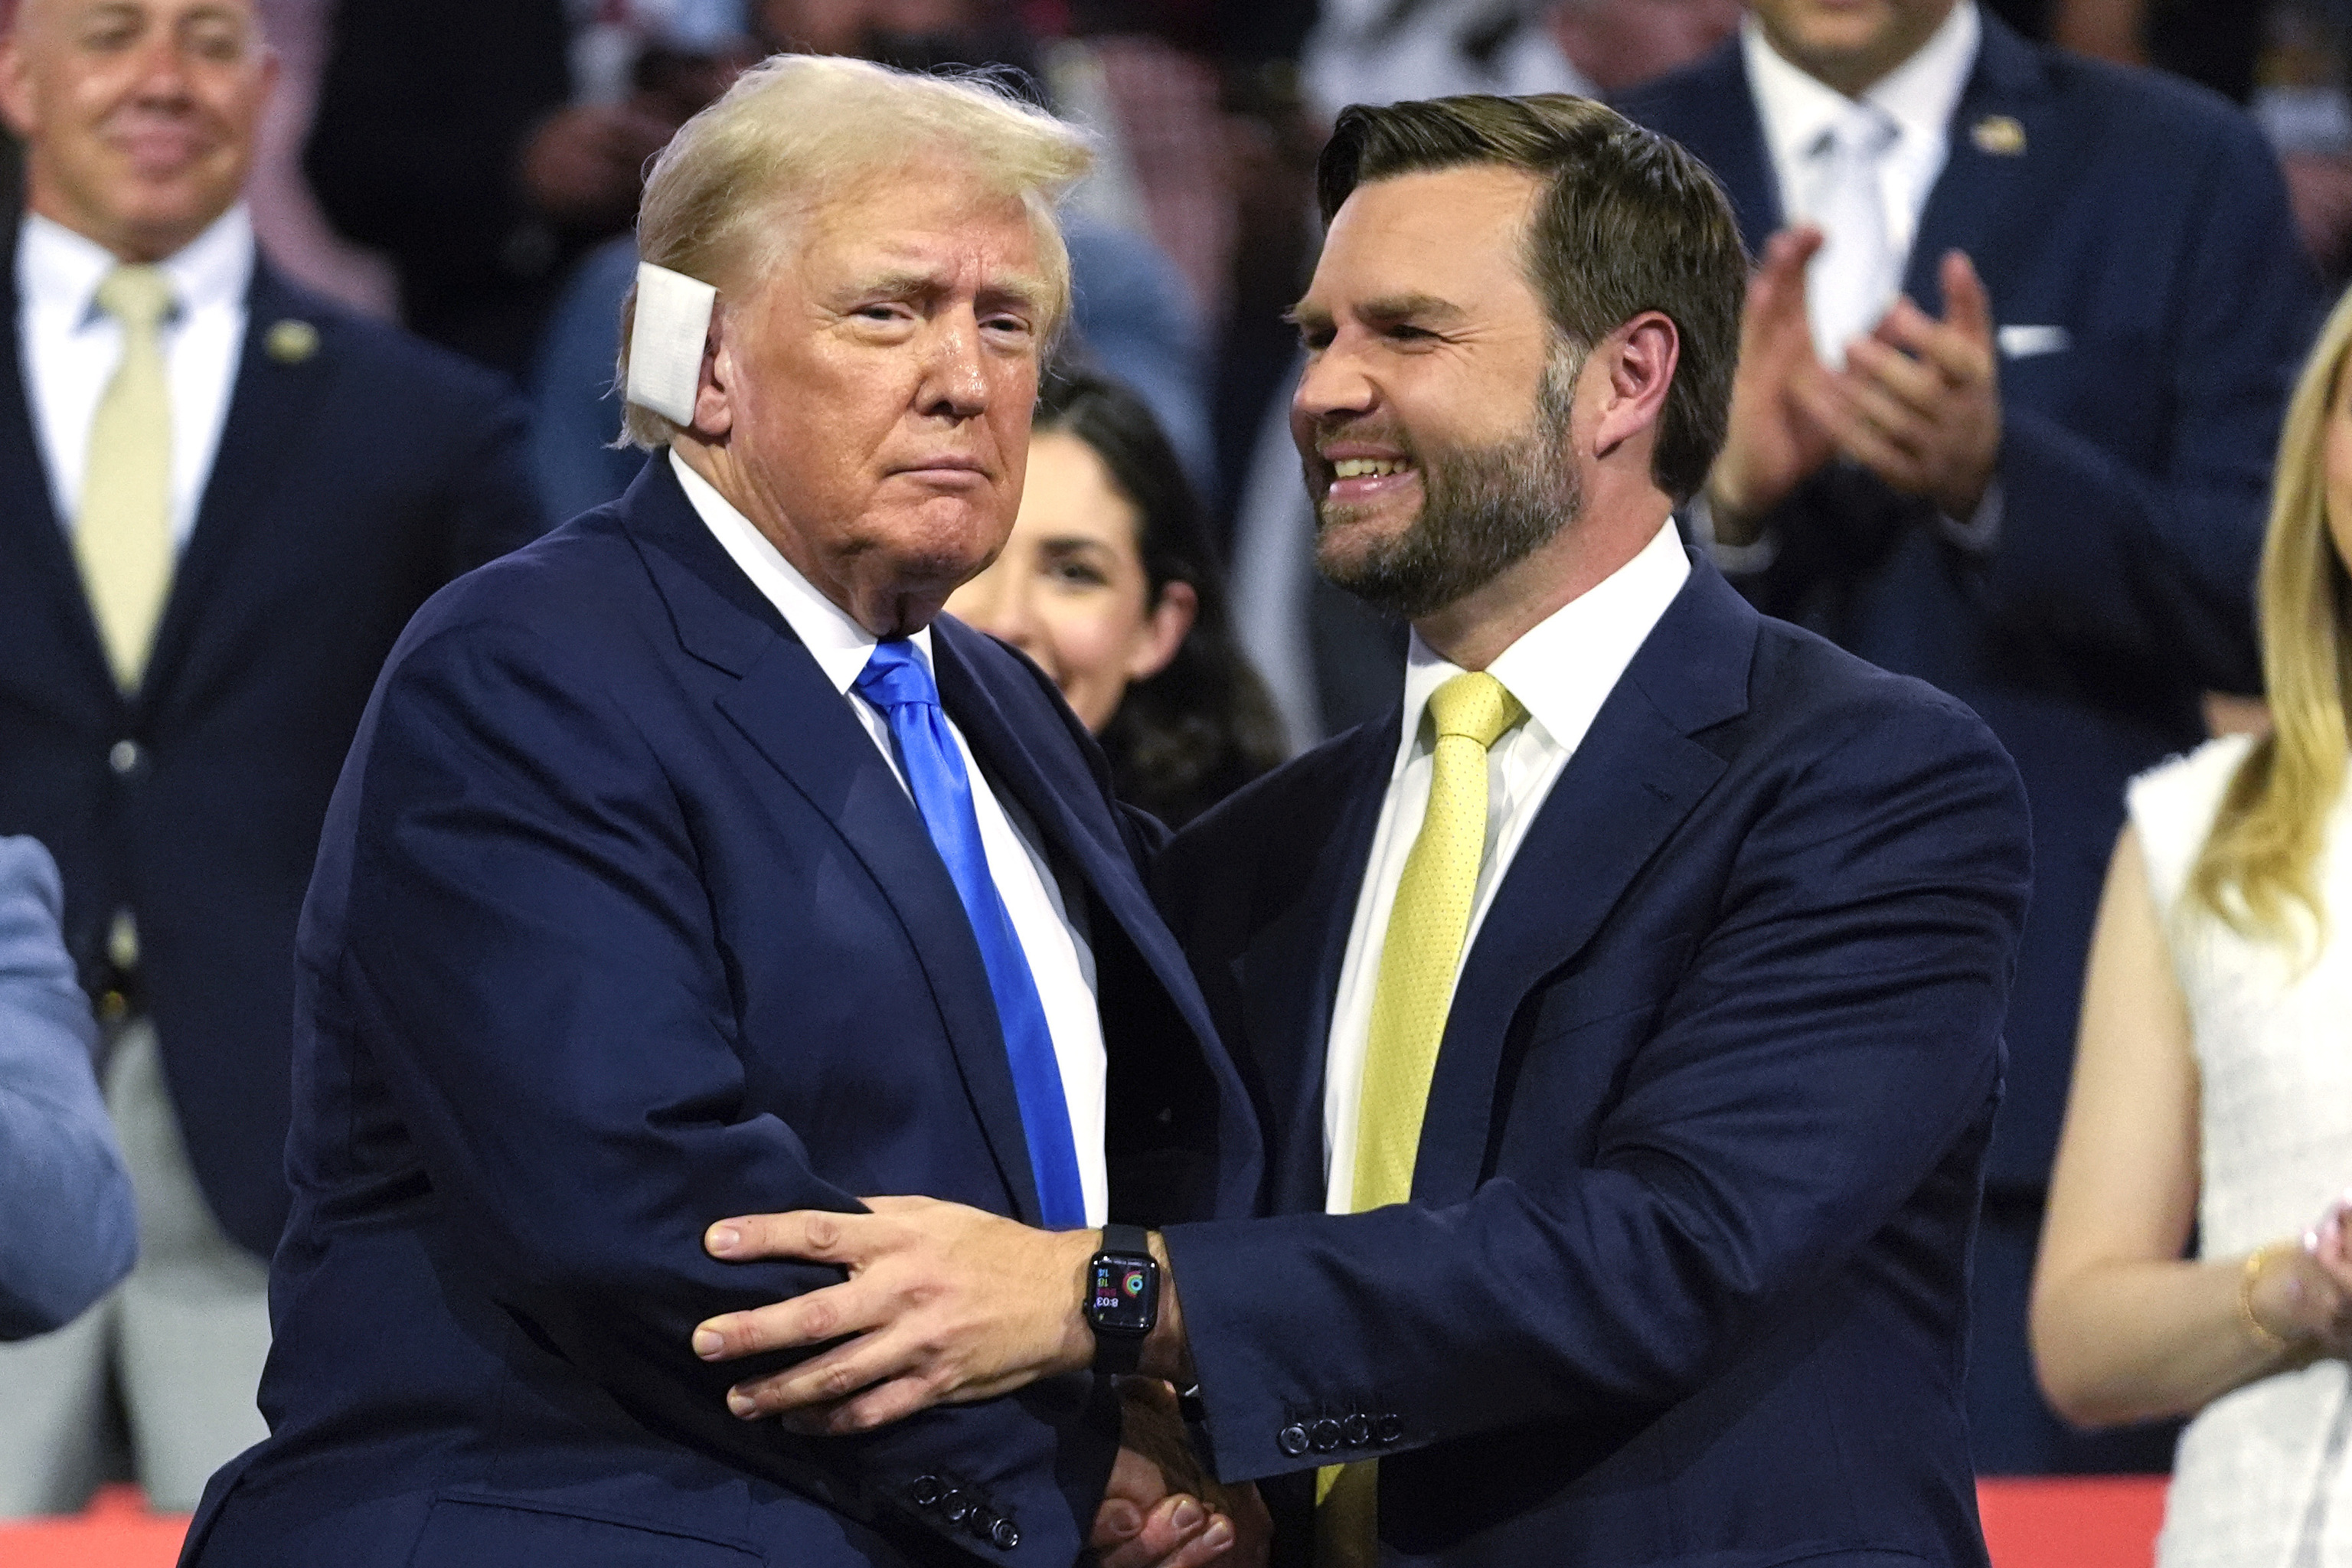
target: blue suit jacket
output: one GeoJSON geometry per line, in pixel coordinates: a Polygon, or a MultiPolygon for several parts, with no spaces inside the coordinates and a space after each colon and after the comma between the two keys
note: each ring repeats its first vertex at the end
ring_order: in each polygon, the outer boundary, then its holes
{"type": "Polygon", "coordinates": [[[1377,1456],[1385,1563],[1982,1563],[1960,1384],[1968,1253],[2000,1070],[2000,1026],[2030,881],[2025,808],[2013,766],[1960,704],[1759,615],[1702,563],[1638,653],[1540,808],[1465,961],[1431,1086],[1409,1206],[1325,1215],[1324,1061],[1339,968],[1397,743],[1399,717],[1352,731],[1249,788],[1179,836],[1162,861],[1162,900],[1261,1109],[1276,1220],[1174,1226],[1167,1239],[1222,1475],[1262,1477],[1377,1456]]]}
{"type": "Polygon", "coordinates": [[[224,1230],[264,1256],[276,1245],[288,1206],[283,1165],[295,925],[331,790],[378,668],[410,616],[444,582],[538,532],[542,523],[523,468],[520,405],[493,375],[293,287],[260,261],[247,300],[249,327],[210,479],[174,577],[142,691],[126,700],[111,677],[32,432],[18,355],[12,226],[0,248],[0,831],[41,838],[63,871],[67,943],[94,994],[120,984],[106,957],[107,927],[118,908],[133,910],[142,948],[131,1003],[152,1014],[192,1166],[224,1230]],[[313,330],[310,352],[294,358],[269,352],[271,327],[290,321],[313,330]]]}
{"type": "MultiPolygon", "coordinates": [[[[2252,589],[2283,402],[2315,323],[2315,294],[2273,154],[2247,117],[2200,88],[2031,45],[1987,14],[1982,46],[1952,120],[1948,163],[1929,198],[1909,260],[1906,291],[1932,313],[1943,310],[1936,270],[1946,250],[1965,250],[1983,279],[2000,326],[2047,328],[2000,357],[2002,521],[1995,547],[1977,553],[1949,542],[1922,503],[1905,501],[1862,471],[1837,467],[1815,478],[1770,521],[1781,547],[1770,568],[1739,584],[1766,612],[1804,624],[1885,668],[1924,678],[1974,707],[2018,762],[2033,810],[2038,888],[2010,1015],[2011,1088],[1989,1169],[1993,1181],[2036,1188],[2046,1180],[2069,1074],[2087,937],[2130,775],[2202,739],[2201,691],[2258,689],[2252,589]]],[[[1623,99],[1625,113],[1687,145],[1724,181],[1752,248],[1782,225],[1777,191],[1736,39],[1701,62],[1623,99]]]]}
{"type": "MultiPolygon", "coordinates": [[[[1038,1222],[1014,1089],[977,945],[919,816],[850,708],[692,510],[667,463],[653,463],[623,499],[452,586],[418,616],[389,663],[335,797],[300,937],[292,1217],[272,1279],[277,1340],[261,1393],[273,1436],[214,1480],[188,1560],[216,1564],[867,1563],[976,1553],[992,1562],[1066,1565],[1077,1555],[1108,1468],[1118,1426],[1106,1380],[1061,1378],[1006,1399],[939,1409],[865,1438],[807,1440],[729,1415],[722,1394],[744,1369],[702,1366],[687,1347],[699,1318],[784,1298],[840,1277],[816,1265],[724,1266],[703,1254],[702,1228],[732,1213],[855,1206],[860,1194],[928,1194],[1038,1222]],[[926,1500],[951,1487],[984,1513],[954,1518],[926,1500]],[[1018,1547],[983,1539],[1001,1516],[1018,1547]]],[[[1248,1103],[1138,871],[1146,832],[1110,803],[1103,762],[1044,676],[1002,646],[943,618],[933,637],[941,697],[998,789],[1034,822],[1091,943],[1109,1050],[1113,1208],[1136,1220],[1246,1210],[1260,1168],[1248,1103]]]]}
{"type": "Polygon", "coordinates": [[[138,1248],[131,1186],[91,1068],[97,1028],[59,935],[60,886],[56,868],[42,846],[28,837],[0,838],[0,1342],[45,1333],[75,1318],[130,1270],[138,1248]]]}

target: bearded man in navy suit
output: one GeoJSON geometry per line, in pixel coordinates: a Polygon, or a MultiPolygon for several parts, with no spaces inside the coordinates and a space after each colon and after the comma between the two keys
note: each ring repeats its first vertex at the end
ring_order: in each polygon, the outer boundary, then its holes
{"type": "MultiPolygon", "coordinates": [[[[1270,1218],[1171,1226],[1146,1366],[1197,1383],[1200,1445],[1223,1478],[1265,1478],[1294,1561],[1328,1563],[1982,1563],[1959,1381],[1967,1335],[1966,1262],[2001,1069],[2000,1021],[2030,880],[2026,816],[2015,769],[1958,702],[1759,614],[1680,542],[1669,514],[1703,480],[1724,431],[1747,265],[1723,193],[1683,150],[1585,100],[1465,98],[1346,111],[1319,166],[1328,240],[1297,314],[1307,363],[1292,412],[1327,575],[1413,624],[1403,705],[1262,779],[1181,833],[1158,868],[1162,900],[1254,1094],[1267,1141],[1270,1218]]],[[[979,1222],[943,1214],[740,1218],[735,1257],[771,1251],[848,1264],[849,1283],[712,1325],[738,1352],[798,1344],[876,1324],[799,1367],[744,1377],[743,1406],[861,1431],[987,1347],[964,1335],[936,1351],[866,1279],[917,1225],[949,1247],[979,1222]]],[[[1009,1277],[987,1293],[1069,1333],[1070,1308],[1009,1277]]],[[[1129,1512],[1113,1562],[1160,1550],[1157,1520],[1129,1512]]]]}
{"type": "MultiPolygon", "coordinates": [[[[722,1402],[730,1373],[697,1356],[700,1321],[839,1279],[828,1267],[732,1266],[705,1252],[712,1219],[761,1207],[919,1207],[912,1194],[1000,1220],[1015,1253],[966,1258],[934,1278],[887,1262],[873,1281],[912,1300],[942,1296],[985,1264],[1054,1269],[1075,1304],[1086,1272],[1058,1247],[1127,1222],[1246,1210],[1260,1159],[1246,1097],[1139,868],[1156,830],[1111,801],[1100,754],[1052,685],[1017,653],[937,616],[949,593],[1003,547],[1018,504],[1043,349],[1068,302],[1067,266],[1050,199],[1087,162],[1077,135],[987,87],[817,57],[778,56],[687,125],[652,172],[631,341],[631,430],[665,448],[617,500],[437,595],[393,652],[337,790],[299,938],[291,1215],[273,1278],[278,1338],[262,1387],[272,1436],[214,1479],[184,1561],[240,1567],[768,1563],[800,1567],[971,1560],[1066,1568],[1082,1551],[1126,1431],[1109,1379],[1079,1364],[1006,1394],[1024,1375],[943,1383],[950,1403],[866,1441],[738,1419],[722,1402]]],[[[1060,1345],[1024,1343],[1025,1375],[1060,1345]]]]}
{"type": "Polygon", "coordinates": [[[2200,88],[2027,43],[1973,0],[1758,0],[1740,37],[1684,71],[1624,95],[1625,113],[1688,147],[1724,180],[1748,243],[1761,254],[1727,444],[1693,512],[1727,575],[1753,602],[1890,669],[1927,679],[1976,710],[2018,763],[2032,807],[2037,879],[2011,1012],[2009,1087],[1990,1158],[1969,1384],[1979,1461],[1989,1472],[2167,1468],[2170,1432],[2073,1438],[2039,1399],[2025,1352],[2026,1291],[2071,1066],[2088,937],[2129,777],[2204,738],[2203,693],[2258,690],[2252,593],[2273,449],[2290,382],[2316,321],[2315,292],[2273,153],[2248,116],[2200,88]]]}

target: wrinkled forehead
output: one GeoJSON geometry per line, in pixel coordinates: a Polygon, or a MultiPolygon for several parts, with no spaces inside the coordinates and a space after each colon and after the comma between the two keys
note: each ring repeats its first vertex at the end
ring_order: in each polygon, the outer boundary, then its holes
{"type": "Polygon", "coordinates": [[[257,37],[263,26],[256,0],[0,0],[0,16],[17,31],[30,37],[92,26],[138,26],[176,28],[194,26],[229,27],[257,37]]]}

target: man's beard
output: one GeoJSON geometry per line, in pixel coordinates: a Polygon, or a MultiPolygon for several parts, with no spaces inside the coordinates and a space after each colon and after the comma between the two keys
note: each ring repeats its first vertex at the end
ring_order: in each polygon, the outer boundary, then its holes
{"type": "Polygon", "coordinates": [[[1581,363],[1553,362],[1542,377],[1528,428],[1486,447],[1412,454],[1424,487],[1422,510],[1400,535],[1372,543],[1353,558],[1339,559],[1329,546],[1334,530],[1353,521],[1354,506],[1318,502],[1318,567],[1327,579],[1382,612],[1409,621],[1431,614],[1485,586],[1579,519],[1584,500],[1569,439],[1570,393],[1581,363]]]}

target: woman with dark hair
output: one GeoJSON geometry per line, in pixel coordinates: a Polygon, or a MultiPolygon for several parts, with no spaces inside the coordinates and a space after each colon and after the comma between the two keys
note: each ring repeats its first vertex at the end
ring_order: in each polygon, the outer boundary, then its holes
{"type": "Polygon", "coordinates": [[[1046,377],[1035,419],[1021,510],[1007,546],[993,563],[949,599],[948,611],[1019,647],[1047,673],[1107,751],[1118,796],[1178,826],[1284,758],[1282,730],[1267,693],[1237,648],[1227,620],[1223,578],[1180,461],[1146,405],[1121,384],[1087,371],[1063,370],[1046,377]]]}

